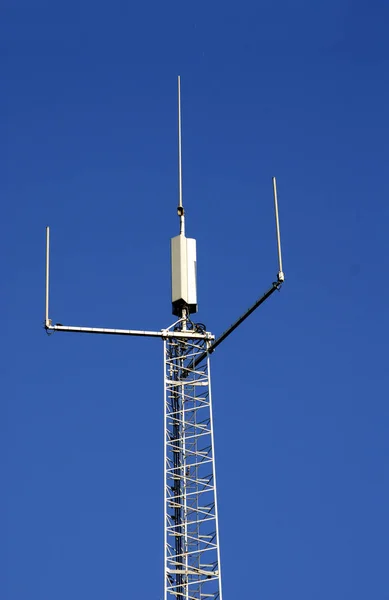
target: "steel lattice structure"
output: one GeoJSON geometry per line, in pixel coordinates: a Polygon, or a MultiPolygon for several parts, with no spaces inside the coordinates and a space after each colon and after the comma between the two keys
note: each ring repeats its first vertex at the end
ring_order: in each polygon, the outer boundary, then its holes
{"type": "MultiPolygon", "coordinates": [[[[207,351],[210,342],[205,339],[173,338],[164,341],[165,404],[165,600],[177,599],[194,600],[208,599],[213,600],[222,599],[215,464],[209,355],[207,351]]],[[[187,325],[187,320],[180,325],[187,325]]]]}

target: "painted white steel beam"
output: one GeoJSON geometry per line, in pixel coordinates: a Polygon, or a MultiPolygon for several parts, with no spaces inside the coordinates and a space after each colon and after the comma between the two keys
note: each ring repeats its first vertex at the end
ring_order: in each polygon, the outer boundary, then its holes
{"type": "Polygon", "coordinates": [[[207,332],[204,333],[188,331],[172,331],[168,330],[154,331],[121,329],[103,328],[80,327],[76,326],[67,326],[59,324],[53,325],[45,325],[46,331],[56,331],[80,333],[116,335],[121,335],[151,337],[166,339],[168,338],[189,339],[196,339],[213,340],[214,336],[207,332]]]}

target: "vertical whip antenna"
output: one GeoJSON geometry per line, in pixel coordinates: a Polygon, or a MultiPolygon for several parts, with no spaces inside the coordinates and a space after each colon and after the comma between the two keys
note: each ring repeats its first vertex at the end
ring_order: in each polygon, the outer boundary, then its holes
{"type": "Polygon", "coordinates": [[[49,261],[50,239],[50,229],[47,225],[46,230],[46,283],[45,290],[46,294],[45,301],[45,326],[48,327],[52,324],[49,319],[49,261]]]}
{"type": "Polygon", "coordinates": [[[185,236],[185,220],[183,204],[182,193],[182,144],[181,121],[181,87],[180,76],[178,76],[178,189],[178,206],[177,210],[180,218],[180,234],[185,236]]]}
{"type": "Polygon", "coordinates": [[[278,279],[279,282],[283,282],[285,278],[283,271],[282,260],[281,244],[280,231],[279,219],[278,206],[277,189],[276,184],[276,179],[274,176],[272,179],[273,183],[274,201],[275,218],[276,226],[277,247],[278,253],[278,262],[279,266],[278,279]]]}

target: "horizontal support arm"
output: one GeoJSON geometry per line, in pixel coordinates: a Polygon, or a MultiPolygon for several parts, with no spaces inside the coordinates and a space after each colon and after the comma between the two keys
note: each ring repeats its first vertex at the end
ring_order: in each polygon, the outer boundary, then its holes
{"type": "Polygon", "coordinates": [[[46,291],[45,320],[44,324],[45,328],[48,333],[56,331],[79,333],[115,335],[122,335],[142,337],[151,337],[164,339],[168,338],[195,339],[202,339],[210,341],[214,340],[215,336],[208,332],[193,331],[189,330],[183,331],[176,331],[172,329],[179,321],[175,323],[168,328],[160,331],[132,330],[128,329],[96,328],[87,327],[67,326],[58,323],[54,325],[49,317],[49,263],[50,241],[50,229],[46,226],[46,291]]]}
{"type": "Polygon", "coordinates": [[[148,337],[167,338],[204,339],[213,340],[214,338],[213,334],[187,331],[173,331],[167,330],[155,331],[133,330],[99,328],[67,326],[57,324],[55,325],[46,325],[45,327],[47,331],[57,331],[94,334],[117,335],[139,336],[148,337]]]}
{"type": "Polygon", "coordinates": [[[236,321],[215,340],[210,346],[208,351],[211,353],[242,323],[263,303],[277,290],[281,288],[281,282],[274,282],[269,290],[264,294],[236,321]]]}
{"type": "Polygon", "coordinates": [[[211,353],[243,322],[262,304],[277,290],[281,288],[283,282],[277,281],[272,284],[271,288],[256,301],[244,314],[227,329],[209,346],[207,351],[203,352],[200,356],[198,356],[194,362],[193,367],[194,368],[202,362],[206,358],[207,354],[211,353]]]}

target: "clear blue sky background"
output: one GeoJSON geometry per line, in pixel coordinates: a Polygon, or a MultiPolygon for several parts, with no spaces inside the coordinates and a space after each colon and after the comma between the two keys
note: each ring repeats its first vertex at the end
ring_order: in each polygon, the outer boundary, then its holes
{"type": "Polygon", "coordinates": [[[182,75],[184,196],[188,235],[198,238],[199,320],[217,334],[271,284],[277,272],[272,205],[271,175],[278,178],[286,283],[212,358],[224,592],[225,600],[345,600],[388,599],[389,519],[388,301],[389,3],[383,0],[195,2],[6,2],[0,8],[1,70],[1,349],[1,434],[3,523],[9,537],[2,536],[0,597],[6,600],[161,600],[163,585],[163,391],[162,344],[158,341],[59,334],[47,337],[43,329],[45,225],[52,225],[52,319],[65,324],[160,329],[174,321],[170,311],[169,238],[177,234],[176,113],[176,76],[182,75]]]}

